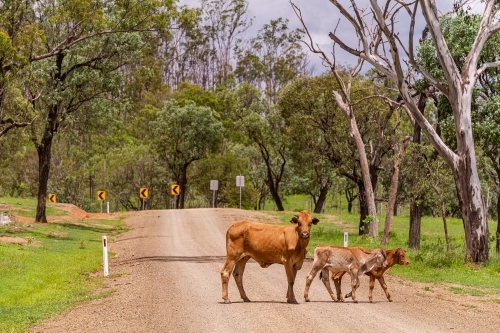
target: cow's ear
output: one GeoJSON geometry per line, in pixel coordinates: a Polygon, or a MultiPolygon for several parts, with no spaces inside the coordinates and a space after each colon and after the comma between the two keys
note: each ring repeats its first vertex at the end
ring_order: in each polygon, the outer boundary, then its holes
{"type": "Polygon", "coordinates": [[[319,219],[315,218],[313,218],[312,221],[312,222],[315,226],[318,222],[319,224],[319,219]]]}
{"type": "Polygon", "coordinates": [[[298,218],[298,214],[295,214],[292,218],[290,222],[296,224],[298,224],[299,223],[298,218]]]}

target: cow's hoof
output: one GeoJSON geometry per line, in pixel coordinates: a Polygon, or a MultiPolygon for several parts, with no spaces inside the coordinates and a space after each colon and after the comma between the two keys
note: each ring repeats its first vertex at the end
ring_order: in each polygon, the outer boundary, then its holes
{"type": "Polygon", "coordinates": [[[357,300],[353,300],[353,303],[358,303],[358,301],[357,300]]]}
{"type": "Polygon", "coordinates": [[[393,300],[391,299],[389,299],[389,302],[393,302],[393,300]]]}
{"type": "Polygon", "coordinates": [[[292,304],[298,304],[298,302],[294,299],[289,299],[288,298],[287,303],[292,304]]]}
{"type": "Polygon", "coordinates": [[[224,299],[224,303],[227,304],[231,304],[231,301],[228,299],[224,299]]]}
{"type": "Polygon", "coordinates": [[[243,301],[246,302],[250,302],[252,301],[248,298],[244,298],[243,301]]]}
{"type": "Polygon", "coordinates": [[[305,302],[309,302],[311,301],[307,298],[306,297],[305,302]]]}

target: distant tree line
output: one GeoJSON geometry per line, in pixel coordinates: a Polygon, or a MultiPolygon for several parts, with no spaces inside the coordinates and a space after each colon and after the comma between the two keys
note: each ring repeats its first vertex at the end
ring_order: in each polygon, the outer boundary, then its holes
{"type": "MultiPolygon", "coordinates": [[[[237,175],[245,175],[245,185],[242,189],[242,206],[246,209],[264,209],[266,200],[271,199],[278,210],[283,210],[286,196],[302,194],[312,197],[315,213],[323,212],[329,193],[344,193],[351,212],[360,214],[358,233],[378,237],[377,203],[391,203],[382,234],[387,245],[393,215],[399,205],[410,205],[409,247],[420,247],[420,219],[422,215],[441,216],[446,227],[446,216],[462,217],[463,199],[457,200],[456,175],[436,149],[432,138],[425,136],[394,83],[377,67],[362,73],[356,64],[340,67],[332,63],[324,68],[311,68],[309,60],[314,57],[300,41],[308,38],[305,30],[289,28],[287,19],[277,18],[262,26],[254,36],[247,36],[253,20],[246,0],[201,0],[198,8],[179,6],[171,0],[137,0],[124,2],[71,0],[67,1],[0,1],[0,196],[38,197],[36,222],[46,222],[47,194],[56,193],[58,202],[72,203],[88,210],[96,210],[96,191],[104,190],[113,207],[122,210],[142,210],[139,188],[149,188],[149,197],[144,203],[146,209],[212,207],[213,192],[209,188],[210,179],[220,180],[215,200],[216,207],[238,207],[239,193],[234,181],[237,175]],[[171,184],[180,185],[180,195],[172,198],[170,191],[171,184]]],[[[489,217],[500,219],[500,109],[497,99],[498,69],[484,70],[474,89],[472,108],[477,166],[489,217]]],[[[453,152],[457,150],[452,108],[433,83],[422,77],[413,82],[411,98],[439,137],[453,152]]],[[[458,11],[440,19],[445,38],[457,38],[449,45],[457,66],[462,65],[482,17],[458,11]]],[[[431,37],[422,39],[415,58],[435,77],[444,77],[431,37]]],[[[495,36],[481,54],[484,62],[493,62],[499,53],[500,43],[495,36]]]]}

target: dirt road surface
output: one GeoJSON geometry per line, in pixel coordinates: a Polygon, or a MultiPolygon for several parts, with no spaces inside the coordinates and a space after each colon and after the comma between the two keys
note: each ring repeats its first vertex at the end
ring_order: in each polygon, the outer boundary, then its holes
{"type": "MultiPolygon", "coordinates": [[[[313,281],[309,295],[312,302],[305,303],[303,297],[306,276],[313,262],[307,261],[297,275],[294,289],[299,305],[286,304],[286,277],[283,265],[273,265],[265,270],[252,260],[248,262],[244,277],[245,290],[252,303],[242,303],[233,278],[229,283],[229,294],[232,304],[222,304],[220,271],[225,261],[225,232],[233,222],[244,219],[273,222],[272,218],[262,214],[235,209],[188,209],[164,211],[147,211],[135,213],[125,221],[134,229],[109,242],[109,250],[117,254],[110,260],[109,275],[106,279],[107,288],[117,291],[111,296],[81,305],[69,312],[32,328],[32,332],[262,332],[378,332],[498,332],[500,325],[500,295],[472,296],[450,293],[450,286],[409,282],[388,274],[386,281],[395,302],[388,302],[379,285],[374,288],[374,303],[368,303],[368,277],[361,277],[361,286],[357,294],[359,303],[355,304],[350,299],[345,303],[333,303],[318,277],[313,281]]],[[[349,292],[348,279],[344,277],[343,292],[349,292]]]]}

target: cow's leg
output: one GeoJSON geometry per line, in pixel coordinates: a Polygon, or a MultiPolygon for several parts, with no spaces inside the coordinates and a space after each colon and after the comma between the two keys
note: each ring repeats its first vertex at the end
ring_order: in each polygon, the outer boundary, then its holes
{"type": "Polygon", "coordinates": [[[236,263],[236,259],[239,259],[232,257],[228,256],[227,255],[225,264],[222,270],[221,269],[222,290],[222,297],[224,301],[224,303],[228,304],[231,303],[228,297],[228,284],[230,276],[231,273],[236,263]]]}
{"type": "Polygon", "coordinates": [[[293,304],[298,304],[298,303],[295,298],[293,288],[294,282],[296,275],[297,271],[293,264],[285,263],[285,267],[288,283],[287,298],[287,302],[293,304]]]}
{"type": "Polygon", "coordinates": [[[250,299],[247,297],[243,287],[243,275],[245,268],[246,264],[251,257],[250,256],[246,256],[241,259],[236,263],[232,274],[235,280],[242,299],[246,302],[250,302],[250,299]]]}
{"type": "Polygon", "coordinates": [[[353,271],[355,272],[350,272],[351,276],[351,295],[354,303],[358,303],[357,299],[356,298],[356,290],[359,286],[359,279],[357,273],[357,271],[353,271]]]}
{"type": "MultiPolygon", "coordinates": [[[[341,288],[341,283],[343,275],[347,272],[344,271],[343,271],[333,274],[332,279],[333,279],[336,290],[338,301],[345,302],[344,296],[342,295],[341,288]]],[[[346,298],[350,297],[350,292],[347,297],[347,295],[345,296],[346,298]]]]}
{"type": "Polygon", "coordinates": [[[327,268],[323,268],[321,271],[320,275],[321,279],[327,290],[333,301],[337,301],[337,299],[331,288],[330,281],[329,282],[330,275],[329,271],[327,268]]]}
{"type": "Polygon", "coordinates": [[[322,268],[321,266],[315,266],[313,262],[313,266],[311,270],[306,279],[306,284],[304,294],[304,298],[306,302],[309,302],[308,292],[311,284],[316,275],[322,268]]]}
{"type": "MultiPolygon", "coordinates": [[[[391,302],[393,301],[391,296],[389,292],[383,276],[381,276],[378,280],[386,295],[387,299],[391,302]]],[[[370,301],[372,301],[371,298],[371,291],[372,287],[370,285],[370,301]]],[[[376,281],[372,282],[375,283],[375,282],[376,281]]]]}

